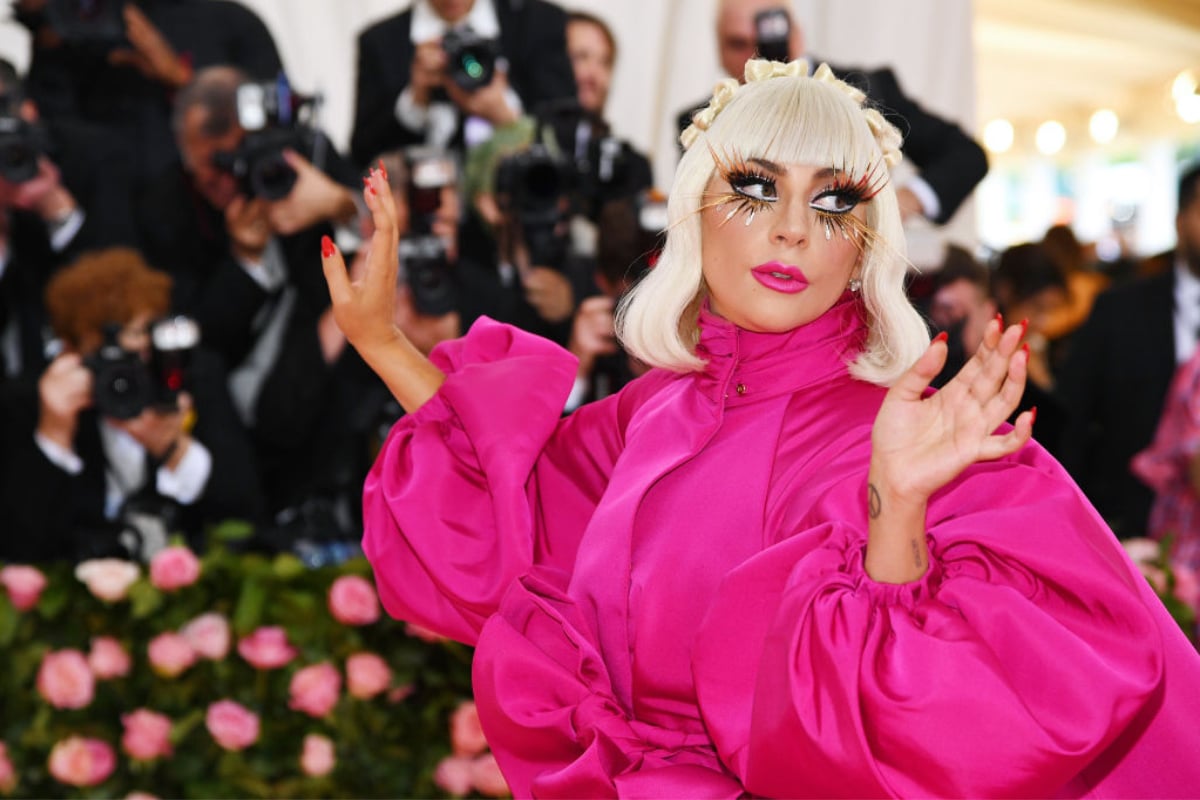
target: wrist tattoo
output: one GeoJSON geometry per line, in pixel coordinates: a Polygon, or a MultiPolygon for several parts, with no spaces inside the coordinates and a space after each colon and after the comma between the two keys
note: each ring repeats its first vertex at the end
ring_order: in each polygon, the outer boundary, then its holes
{"type": "Polygon", "coordinates": [[[872,520],[878,518],[881,512],[882,502],[880,494],[874,484],[868,483],[868,508],[869,516],[872,520]]]}
{"type": "Polygon", "coordinates": [[[915,567],[920,568],[924,566],[919,540],[913,539],[910,543],[915,567]]]}

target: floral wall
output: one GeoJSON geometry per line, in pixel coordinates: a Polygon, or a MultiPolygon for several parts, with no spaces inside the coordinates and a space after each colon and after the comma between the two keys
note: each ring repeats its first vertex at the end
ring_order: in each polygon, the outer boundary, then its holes
{"type": "Polygon", "coordinates": [[[470,696],[470,649],[390,619],[382,613],[366,562],[359,558],[335,567],[310,570],[291,554],[269,558],[220,546],[200,557],[178,545],[161,552],[147,567],[112,559],[77,565],[4,565],[0,572],[0,714],[0,795],[27,797],[362,797],[507,795],[507,789],[483,738],[470,696]]]}

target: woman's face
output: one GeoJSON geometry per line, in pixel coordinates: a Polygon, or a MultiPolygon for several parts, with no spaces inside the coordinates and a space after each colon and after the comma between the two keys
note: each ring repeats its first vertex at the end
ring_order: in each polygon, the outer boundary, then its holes
{"type": "Polygon", "coordinates": [[[785,332],[817,319],[839,299],[852,277],[858,277],[861,240],[866,215],[864,203],[871,196],[861,183],[831,169],[751,159],[731,167],[721,166],[709,181],[701,213],[702,271],[709,290],[710,309],[741,328],[763,332],[785,332]]]}

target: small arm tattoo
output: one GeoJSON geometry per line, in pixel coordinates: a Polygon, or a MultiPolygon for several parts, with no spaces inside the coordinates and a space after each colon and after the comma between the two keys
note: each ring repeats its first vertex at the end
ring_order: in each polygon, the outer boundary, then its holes
{"type": "Polygon", "coordinates": [[[879,492],[873,484],[868,483],[868,510],[870,518],[874,519],[878,518],[881,512],[882,502],[879,492]]]}
{"type": "Polygon", "coordinates": [[[919,568],[923,568],[924,564],[920,544],[917,539],[913,539],[910,543],[915,567],[919,568]]]}

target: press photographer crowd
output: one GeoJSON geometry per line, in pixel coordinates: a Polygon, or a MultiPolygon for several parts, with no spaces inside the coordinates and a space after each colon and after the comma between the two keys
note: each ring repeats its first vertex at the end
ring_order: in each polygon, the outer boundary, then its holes
{"type": "MultiPolygon", "coordinates": [[[[391,180],[401,224],[395,323],[426,353],[486,316],[550,338],[579,358],[578,378],[562,413],[616,391],[644,370],[616,343],[613,316],[621,297],[655,262],[666,223],[666,198],[655,189],[649,159],[615,133],[604,111],[619,46],[605,20],[542,0],[420,0],[361,31],[356,44],[357,82],[349,153],[341,153],[321,128],[322,97],[290,81],[269,30],[250,9],[229,0],[12,0],[12,14],[30,33],[31,53],[26,74],[0,62],[0,560],[15,563],[117,556],[146,561],[178,534],[203,551],[205,531],[222,520],[242,519],[255,526],[248,550],[297,553],[315,567],[359,552],[362,482],[385,435],[403,411],[335,325],[321,265],[321,238],[336,240],[354,278],[363,268],[372,219],[360,195],[366,169],[382,164],[391,180]]],[[[1033,356],[1026,403],[1039,406],[1035,436],[1064,462],[1120,536],[1144,535],[1153,492],[1124,465],[1152,441],[1170,370],[1138,397],[1137,423],[1118,436],[1098,436],[1125,407],[1088,392],[1106,365],[1093,356],[1108,330],[1088,313],[1099,290],[1153,270],[1129,261],[1113,267],[1054,250],[1047,241],[983,264],[967,251],[952,251],[942,271],[913,276],[912,299],[951,340],[950,375],[970,355],[991,316],[1028,317],[1033,356]]],[[[903,216],[948,221],[988,170],[985,155],[969,134],[905,96],[893,72],[835,67],[905,131],[904,154],[917,173],[896,191],[903,216]]],[[[738,78],[754,53],[784,61],[805,56],[805,43],[789,2],[720,0],[715,45],[725,72],[738,78]]],[[[1200,230],[1183,212],[1197,203],[1194,175],[1181,189],[1180,263],[1200,262],[1200,230]]],[[[699,107],[675,97],[683,129],[699,107]]]]}
{"type": "Polygon", "coordinates": [[[28,73],[0,62],[0,520],[0,561],[82,560],[106,556],[148,560],[178,534],[202,552],[206,530],[228,518],[253,523],[248,550],[296,553],[314,567],[359,553],[362,482],[383,437],[402,411],[334,325],[320,262],[322,236],[332,236],[360,269],[371,222],[360,195],[366,167],[385,164],[402,218],[396,323],[426,352],[485,315],[549,336],[581,357],[579,387],[569,407],[616,390],[637,371],[613,342],[614,300],[653,256],[663,219],[647,159],[613,134],[602,115],[617,45],[604,21],[541,2],[423,2],[362,32],[353,156],[341,154],[320,128],[321,99],[290,83],[269,31],[250,9],[224,0],[148,1],[18,0],[12,13],[32,34],[28,73]]]}

